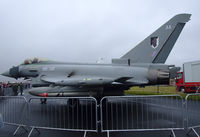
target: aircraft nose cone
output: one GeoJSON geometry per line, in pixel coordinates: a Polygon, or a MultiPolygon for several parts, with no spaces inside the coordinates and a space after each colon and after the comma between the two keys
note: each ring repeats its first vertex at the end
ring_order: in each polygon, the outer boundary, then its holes
{"type": "Polygon", "coordinates": [[[6,71],[3,73],[1,75],[9,77],[11,77],[10,72],[8,69],[7,71],[6,71]]]}
{"type": "Polygon", "coordinates": [[[13,67],[11,68],[7,71],[1,74],[1,75],[9,77],[14,78],[16,79],[20,77],[19,68],[19,66],[15,66],[17,67],[13,67]]]}

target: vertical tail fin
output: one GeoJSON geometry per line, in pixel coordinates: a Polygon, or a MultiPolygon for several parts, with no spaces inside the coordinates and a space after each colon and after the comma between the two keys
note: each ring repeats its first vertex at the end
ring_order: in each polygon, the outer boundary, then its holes
{"type": "Polygon", "coordinates": [[[183,28],[186,22],[188,22],[190,19],[191,14],[178,14],[172,18],[158,29],[140,43],[138,45],[123,56],[122,55],[121,59],[129,59],[134,63],[165,63],[166,60],[173,47],[183,28]]]}

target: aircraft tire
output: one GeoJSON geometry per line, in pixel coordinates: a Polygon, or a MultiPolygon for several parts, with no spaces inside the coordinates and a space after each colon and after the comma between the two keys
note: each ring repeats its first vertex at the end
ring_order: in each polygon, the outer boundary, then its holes
{"type": "Polygon", "coordinates": [[[70,106],[68,107],[74,108],[78,106],[80,104],[79,99],[68,99],[67,104],[70,106]]]}
{"type": "Polygon", "coordinates": [[[41,98],[40,100],[41,104],[46,104],[47,100],[46,98],[41,98]]]}

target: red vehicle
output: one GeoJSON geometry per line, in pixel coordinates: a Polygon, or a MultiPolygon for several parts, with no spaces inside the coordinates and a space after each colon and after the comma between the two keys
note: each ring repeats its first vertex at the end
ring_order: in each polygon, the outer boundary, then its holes
{"type": "Polygon", "coordinates": [[[177,91],[182,91],[186,93],[194,93],[198,91],[200,91],[199,87],[200,89],[200,82],[185,82],[184,79],[184,72],[178,72],[176,78],[176,87],[177,91]]]}
{"type": "Polygon", "coordinates": [[[183,64],[183,72],[178,72],[176,78],[176,83],[177,91],[182,91],[188,93],[192,93],[199,92],[200,90],[200,61],[194,61],[192,62],[188,62],[183,64]]]}

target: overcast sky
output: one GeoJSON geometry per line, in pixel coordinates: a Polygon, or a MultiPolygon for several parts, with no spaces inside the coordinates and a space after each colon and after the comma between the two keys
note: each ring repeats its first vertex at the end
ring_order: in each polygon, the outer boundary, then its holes
{"type": "Polygon", "coordinates": [[[191,21],[187,23],[168,58],[165,64],[173,64],[180,66],[185,62],[197,60],[200,60],[200,8],[200,0],[166,0],[168,1],[155,0],[75,0],[0,0],[0,74],[13,66],[23,62],[26,58],[37,57],[41,57],[56,61],[75,62],[95,62],[100,58],[104,58],[105,63],[110,63],[112,58],[119,58],[168,20],[176,14],[185,13],[192,13],[191,21]]]}

